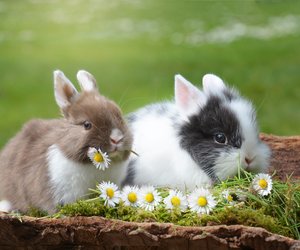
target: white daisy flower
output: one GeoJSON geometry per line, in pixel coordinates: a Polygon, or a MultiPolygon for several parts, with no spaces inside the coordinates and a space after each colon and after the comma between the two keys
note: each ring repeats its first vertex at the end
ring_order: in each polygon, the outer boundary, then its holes
{"type": "Polygon", "coordinates": [[[140,190],[138,198],[139,200],[139,205],[146,210],[151,211],[153,211],[156,206],[160,203],[162,199],[157,190],[152,186],[145,186],[140,189],[140,190]]]}
{"type": "Polygon", "coordinates": [[[111,161],[109,157],[106,152],[102,152],[100,148],[98,149],[91,147],[88,150],[88,156],[97,169],[104,170],[109,167],[111,161]]]}
{"type": "Polygon", "coordinates": [[[226,201],[228,203],[231,205],[235,204],[234,203],[234,195],[232,193],[231,194],[229,190],[224,190],[221,194],[222,196],[226,201]]]}
{"type": "Polygon", "coordinates": [[[121,195],[117,185],[113,183],[109,182],[103,182],[99,184],[98,184],[97,188],[100,190],[101,194],[100,193],[100,198],[104,199],[104,205],[111,207],[113,207],[120,202],[120,195],[121,195]]]}
{"type": "Polygon", "coordinates": [[[137,207],[139,203],[138,202],[139,188],[136,186],[125,186],[123,189],[121,196],[122,201],[123,199],[124,205],[128,206],[137,207]]]}
{"type": "Polygon", "coordinates": [[[238,188],[236,191],[237,199],[239,201],[246,201],[247,199],[247,192],[242,190],[238,188]]]}
{"type": "Polygon", "coordinates": [[[164,197],[164,203],[167,209],[180,209],[181,211],[185,211],[187,207],[187,200],[186,196],[184,196],[182,192],[177,190],[171,190],[170,189],[169,194],[165,199],[164,197]]]}
{"type": "Polygon", "coordinates": [[[188,198],[189,206],[192,212],[193,211],[202,214],[209,214],[210,211],[216,206],[216,202],[213,196],[208,189],[202,188],[197,188],[190,194],[188,198]]]}
{"type": "Polygon", "coordinates": [[[255,176],[252,182],[252,186],[255,191],[260,195],[262,196],[266,196],[270,194],[272,189],[272,180],[270,175],[266,174],[264,174],[260,173],[255,176]]]}

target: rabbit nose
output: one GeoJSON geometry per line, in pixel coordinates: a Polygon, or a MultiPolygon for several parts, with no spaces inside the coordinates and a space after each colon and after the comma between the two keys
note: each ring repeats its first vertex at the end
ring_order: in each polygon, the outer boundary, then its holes
{"type": "Polygon", "coordinates": [[[110,136],[110,140],[113,145],[116,145],[120,143],[124,138],[123,134],[122,133],[119,129],[113,129],[110,136]]]}
{"type": "Polygon", "coordinates": [[[116,145],[120,143],[123,139],[123,137],[117,140],[113,138],[110,138],[111,143],[116,145]]]}
{"type": "Polygon", "coordinates": [[[247,157],[245,157],[245,163],[246,161],[247,165],[250,165],[253,160],[254,159],[251,159],[247,157]]]}

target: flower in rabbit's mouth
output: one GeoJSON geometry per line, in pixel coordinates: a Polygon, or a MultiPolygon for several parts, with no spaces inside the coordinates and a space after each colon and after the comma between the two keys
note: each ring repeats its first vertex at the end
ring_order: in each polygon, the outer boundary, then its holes
{"type": "Polygon", "coordinates": [[[157,190],[152,186],[146,186],[141,188],[138,199],[139,199],[139,205],[146,210],[151,211],[153,211],[155,208],[160,202],[162,198],[160,196],[157,190]]]}
{"type": "Polygon", "coordinates": [[[164,203],[167,209],[180,209],[181,211],[185,211],[187,207],[187,200],[185,196],[183,195],[181,191],[175,190],[170,190],[169,195],[164,199],[164,203]]]}
{"type": "Polygon", "coordinates": [[[104,205],[111,207],[115,207],[120,201],[120,199],[121,195],[117,185],[113,183],[109,182],[101,182],[97,187],[100,191],[101,193],[100,198],[104,199],[104,205]]]}
{"type": "Polygon", "coordinates": [[[266,196],[270,194],[272,189],[272,180],[270,175],[266,174],[264,174],[260,173],[255,176],[252,182],[252,186],[255,191],[260,195],[262,196],[266,196]]]}
{"type": "Polygon", "coordinates": [[[100,148],[98,149],[91,147],[88,150],[88,156],[97,169],[104,170],[109,167],[111,161],[109,157],[106,152],[102,152],[100,148]]]}
{"type": "Polygon", "coordinates": [[[137,207],[138,205],[138,201],[139,201],[138,197],[139,193],[139,188],[136,186],[125,186],[123,189],[121,197],[124,203],[124,205],[128,206],[137,207]]]}
{"type": "Polygon", "coordinates": [[[188,199],[190,210],[196,212],[200,214],[209,214],[212,209],[216,206],[216,202],[214,198],[208,189],[202,188],[197,188],[189,195],[188,199]]]}

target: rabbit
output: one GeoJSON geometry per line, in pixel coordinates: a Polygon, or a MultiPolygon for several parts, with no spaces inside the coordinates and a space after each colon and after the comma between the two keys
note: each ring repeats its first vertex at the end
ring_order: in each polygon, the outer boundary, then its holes
{"type": "Polygon", "coordinates": [[[71,82],[61,71],[57,70],[54,74],[54,88],[55,98],[64,118],[49,120],[34,119],[25,124],[20,132],[7,143],[0,155],[0,201],[0,209],[8,211],[14,210],[25,211],[30,207],[36,207],[51,213],[55,212],[58,204],[71,203],[84,197],[89,191],[88,189],[96,186],[97,182],[108,180],[120,185],[126,174],[126,169],[122,163],[128,159],[132,144],[132,135],[123,117],[120,109],[114,102],[99,94],[94,76],[83,70],[78,71],[77,78],[83,92],[79,93],[71,82]],[[111,166],[104,171],[97,169],[89,159],[87,154],[89,147],[101,148],[101,150],[107,152],[111,160],[111,166]]]}
{"type": "Polygon", "coordinates": [[[184,190],[192,190],[197,187],[204,186],[210,186],[220,180],[224,180],[237,174],[239,166],[247,171],[258,172],[264,172],[268,169],[271,151],[259,138],[255,111],[250,101],[243,98],[235,89],[227,87],[217,75],[207,74],[203,78],[203,91],[197,88],[180,75],[175,75],[175,100],[173,101],[151,104],[128,115],[129,126],[133,132],[133,150],[138,153],[139,157],[132,155],[127,163],[127,176],[121,185],[150,185],[174,188],[184,190]]]}

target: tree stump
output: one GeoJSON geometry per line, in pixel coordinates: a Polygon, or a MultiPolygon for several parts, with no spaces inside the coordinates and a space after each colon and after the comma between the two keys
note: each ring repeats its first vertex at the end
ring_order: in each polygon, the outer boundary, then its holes
{"type": "MultiPolygon", "coordinates": [[[[300,249],[300,241],[295,240],[271,233],[261,228],[247,227],[242,225],[194,227],[184,227],[166,223],[134,223],[102,218],[103,217],[78,217],[55,219],[43,219],[27,217],[18,218],[2,213],[0,216],[0,250],[13,249],[128,249],[132,249],[136,250],[149,249],[155,250],[162,249],[199,249],[203,250],[214,249],[222,250],[237,249],[244,249],[293,250],[300,249]]],[[[292,173],[295,180],[299,180],[300,174],[300,136],[284,137],[262,134],[261,138],[272,147],[272,157],[270,173],[276,172],[276,176],[283,180],[292,173]]]]}
{"type": "Polygon", "coordinates": [[[276,171],[276,176],[282,180],[286,179],[286,177],[291,175],[295,179],[300,179],[300,136],[294,136],[286,137],[271,135],[261,134],[261,139],[267,143],[272,149],[272,153],[270,173],[273,174],[274,171],[276,171]]]}

